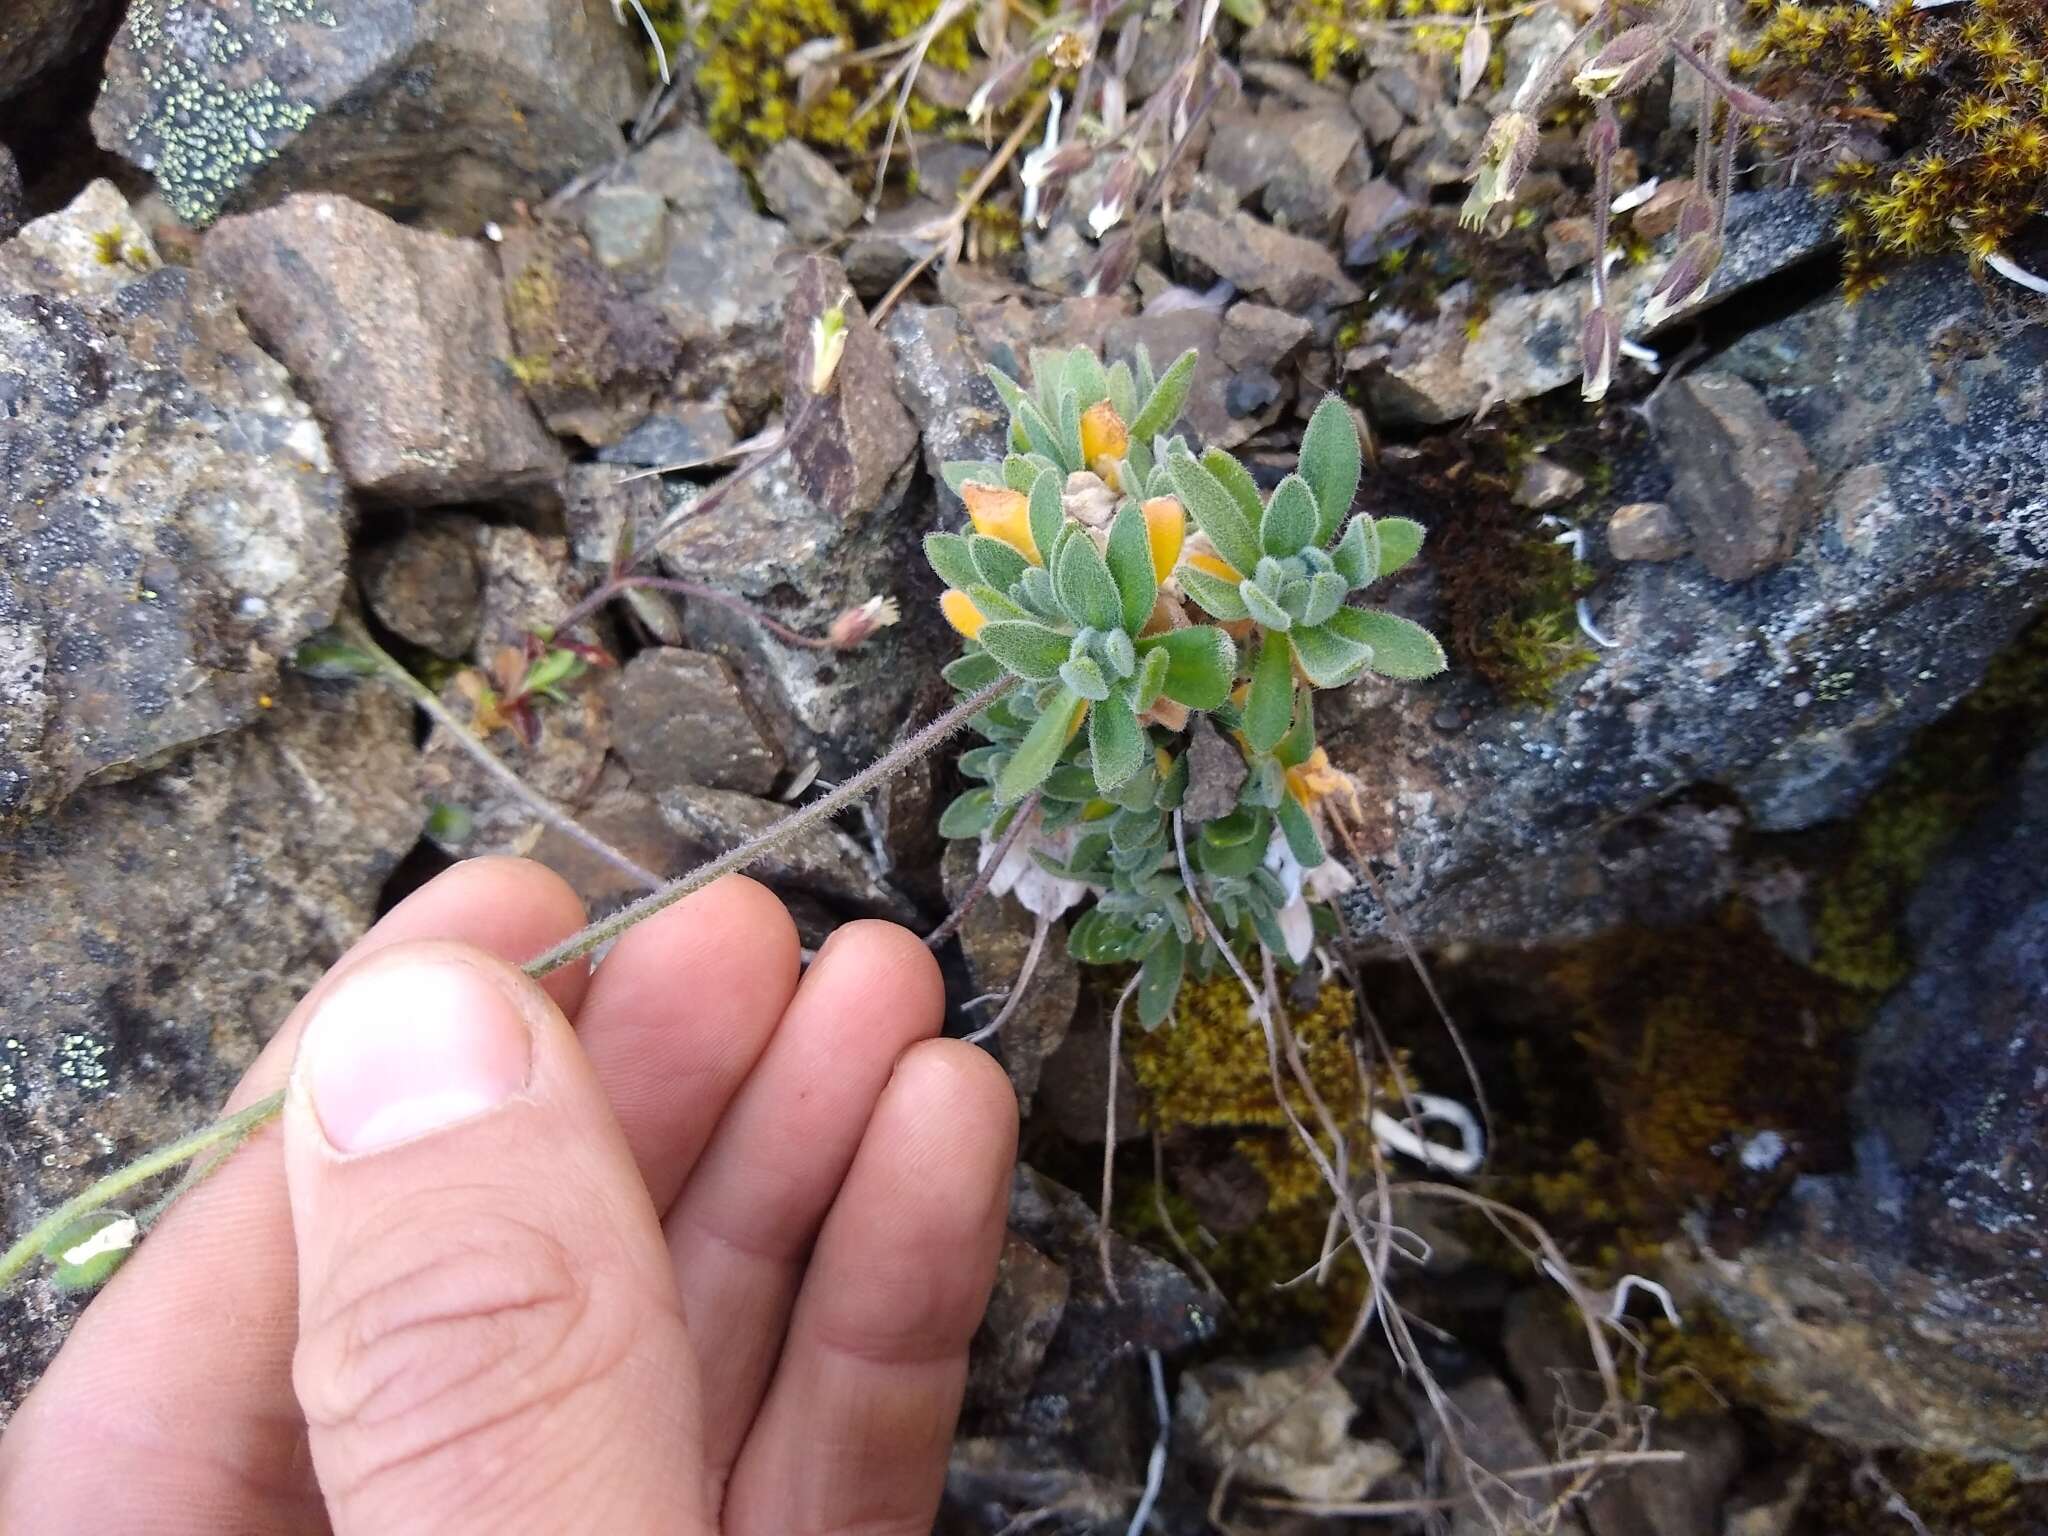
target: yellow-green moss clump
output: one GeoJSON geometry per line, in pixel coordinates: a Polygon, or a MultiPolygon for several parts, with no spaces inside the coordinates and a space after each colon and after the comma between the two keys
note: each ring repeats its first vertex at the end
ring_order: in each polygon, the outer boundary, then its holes
{"type": "MultiPolygon", "coordinates": [[[[1274,1095],[1263,1031],[1250,1014],[1241,984],[1227,976],[1185,985],[1177,1000],[1175,1021],[1132,1040],[1132,1069],[1148,1097],[1152,1122],[1159,1129],[1232,1127],[1286,1129],[1287,1117],[1274,1095]]],[[[1322,988],[1313,1008],[1289,1015],[1308,1076],[1339,1123],[1357,1110],[1360,1091],[1348,1041],[1355,1010],[1351,993],[1334,983],[1322,988]]],[[[1292,1085],[1289,1096],[1305,1119],[1313,1112],[1292,1085]]]]}
{"type": "MultiPolygon", "coordinates": [[[[1362,51],[1364,39],[1375,25],[1393,20],[1408,23],[1403,39],[1420,52],[1454,54],[1460,47],[1472,13],[1468,0],[1277,0],[1268,13],[1286,46],[1306,62],[1315,78],[1324,79],[1362,51]],[[1435,15],[1448,18],[1439,24],[1428,19],[1435,15]]],[[[1502,61],[1497,55],[1492,64],[1495,86],[1502,61]]]]}
{"type": "Polygon", "coordinates": [[[1823,187],[1846,197],[1841,229],[1847,246],[1846,278],[1852,295],[1880,282],[1885,265],[1901,258],[1959,249],[1977,263],[2006,250],[2025,223],[2042,211],[2048,188],[2048,14],[2038,0],[1973,0],[1970,4],[1919,9],[1906,0],[1876,10],[1858,0],[1748,0],[1758,36],[1730,56],[1733,66],[1751,71],[1768,93],[1782,94],[1817,83],[1849,123],[1886,132],[1904,153],[1888,163],[1861,163],[1838,170],[1823,187]]]}
{"type": "Polygon", "coordinates": [[[1814,911],[1815,971],[1841,984],[1871,993],[1884,992],[1904,978],[1911,963],[1898,928],[1904,907],[1934,857],[1965,821],[1989,804],[2006,784],[2011,767],[2048,731],[2048,624],[2037,623],[1992,662],[1981,685],[1944,717],[1925,728],[1856,818],[1844,853],[1817,885],[1814,911]]]}
{"type": "MultiPolygon", "coordinates": [[[[815,65],[824,86],[801,93],[787,63],[800,50],[836,40],[845,54],[914,37],[938,9],[939,0],[711,0],[694,29],[685,22],[679,0],[668,0],[654,10],[657,29],[672,52],[691,51],[699,59],[695,78],[706,107],[707,127],[715,139],[742,161],[783,138],[796,137],[824,151],[859,157],[878,144],[886,131],[894,104],[893,92],[866,115],[856,115],[895,58],[838,67],[828,58],[815,65]]],[[[972,9],[938,33],[922,65],[927,74],[962,74],[971,66],[972,9]]],[[[908,128],[922,132],[937,128],[948,113],[915,92],[905,113],[908,128]]]]}

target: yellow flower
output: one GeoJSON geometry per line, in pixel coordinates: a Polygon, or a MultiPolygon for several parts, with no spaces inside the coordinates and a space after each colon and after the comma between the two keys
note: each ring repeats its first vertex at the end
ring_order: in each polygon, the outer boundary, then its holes
{"type": "Polygon", "coordinates": [[[1239,573],[1219,556],[1212,553],[1196,552],[1188,554],[1187,563],[1195,568],[1224,581],[1235,584],[1242,579],[1239,573]]]}
{"type": "Polygon", "coordinates": [[[1178,563],[1185,538],[1186,519],[1184,509],[1174,497],[1158,497],[1145,502],[1141,509],[1147,532],[1155,579],[1163,583],[1178,563]]]}
{"type": "Polygon", "coordinates": [[[1028,497],[1016,490],[969,481],[960,488],[975,531],[1009,545],[1034,564],[1043,564],[1030,530],[1028,497]]]}
{"type": "Polygon", "coordinates": [[[1129,430],[1109,400],[1105,399],[1089,407],[1081,416],[1080,431],[1083,462],[1113,488],[1118,484],[1114,468],[1129,454],[1129,430]]]}
{"type": "Polygon", "coordinates": [[[1305,810],[1313,810],[1317,803],[1332,794],[1350,787],[1349,776],[1332,767],[1324,747],[1318,746],[1304,762],[1285,771],[1289,791],[1305,810]]]}
{"type": "Polygon", "coordinates": [[[955,589],[948,589],[942,595],[940,604],[943,616],[954,629],[965,638],[974,639],[987,620],[966,593],[955,589]]]}

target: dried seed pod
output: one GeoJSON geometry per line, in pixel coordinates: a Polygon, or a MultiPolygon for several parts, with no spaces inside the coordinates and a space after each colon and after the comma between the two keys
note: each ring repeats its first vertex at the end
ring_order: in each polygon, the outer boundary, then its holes
{"type": "Polygon", "coordinates": [[[1588,309],[1581,332],[1582,368],[1582,398],[1590,403],[1604,398],[1610,386],[1620,347],[1620,329],[1611,313],[1605,308],[1596,306],[1588,309]]]}
{"type": "Polygon", "coordinates": [[[1647,84],[1664,61],[1669,48],[1663,34],[1655,25],[1643,24],[1629,28],[1607,42],[1574,76],[1574,87],[1589,100],[1604,100],[1629,95],[1647,84]]]}

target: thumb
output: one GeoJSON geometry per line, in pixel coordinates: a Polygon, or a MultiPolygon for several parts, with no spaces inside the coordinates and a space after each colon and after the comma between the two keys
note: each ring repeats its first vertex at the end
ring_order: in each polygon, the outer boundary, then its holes
{"type": "Polygon", "coordinates": [[[500,960],[456,943],[418,942],[382,949],[332,981],[304,1030],[284,1110],[286,1160],[299,1270],[299,1335],[293,1382],[309,1426],[312,1459],[336,1533],[704,1529],[697,1377],[659,1224],[629,1150],[567,1022],[540,988],[500,960]]]}

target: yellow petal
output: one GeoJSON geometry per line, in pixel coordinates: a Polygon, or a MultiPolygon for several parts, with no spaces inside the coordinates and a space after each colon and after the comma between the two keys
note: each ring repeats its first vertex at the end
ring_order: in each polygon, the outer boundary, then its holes
{"type": "Polygon", "coordinates": [[[1090,702],[1084,700],[1082,709],[1076,714],[1067,734],[1066,741],[1071,742],[1078,733],[1087,717],[1090,702]]]}
{"type": "Polygon", "coordinates": [[[949,624],[965,638],[974,639],[986,622],[986,618],[965,592],[948,588],[940,599],[941,612],[949,624]]]}
{"type": "Polygon", "coordinates": [[[1156,581],[1164,582],[1178,563],[1185,539],[1186,519],[1184,510],[1176,498],[1160,497],[1146,501],[1142,508],[1156,581]]]}
{"type": "Polygon", "coordinates": [[[1080,425],[1082,456],[1084,463],[1101,475],[1100,462],[1107,461],[1112,465],[1126,458],[1130,441],[1127,427],[1109,400],[1105,399],[1089,407],[1082,415],[1080,425]]]}
{"type": "Polygon", "coordinates": [[[975,531],[1009,545],[1034,564],[1043,564],[1032,537],[1029,521],[1029,500],[1023,493],[1004,487],[968,482],[960,488],[975,531]]]}
{"type": "Polygon", "coordinates": [[[1205,553],[1196,553],[1188,556],[1188,564],[1208,574],[1235,585],[1242,579],[1239,573],[1219,556],[1205,553]]]}

